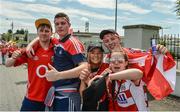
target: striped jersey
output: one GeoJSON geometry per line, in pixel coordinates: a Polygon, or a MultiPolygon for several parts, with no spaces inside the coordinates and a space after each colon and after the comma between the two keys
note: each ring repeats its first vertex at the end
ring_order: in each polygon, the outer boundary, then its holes
{"type": "MultiPolygon", "coordinates": [[[[55,68],[59,71],[63,71],[72,69],[78,66],[79,63],[86,61],[86,59],[84,53],[84,47],[82,43],[75,37],[68,34],[68,35],[64,37],[64,38],[60,40],[56,38],[54,38],[53,37],[52,42],[54,45],[54,55],[53,64],[55,68]]],[[[52,84],[56,87],[69,85],[73,85],[78,82],[79,84],[80,82],[79,78],[74,78],[72,79],[64,79],[56,81],[52,84]]]]}
{"type": "MultiPolygon", "coordinates": [[[[112,111],[148,111],[148,107],[147,96],[146,89],[144,88],[144,84],[141,80],[139,85],[135,85],[133,81],[129,80],[122,80],[120,81],[115,81],[115,85],[114,92],[112,92],[112,86],[109,86],[110,97],[109,110],[112,111]]],[[[112,85],[111,82],[110,85],[112,85]]]]}

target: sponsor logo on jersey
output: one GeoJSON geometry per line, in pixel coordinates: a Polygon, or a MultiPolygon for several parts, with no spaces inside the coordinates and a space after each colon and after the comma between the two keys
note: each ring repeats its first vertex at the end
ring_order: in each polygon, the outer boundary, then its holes
{"type": "Polygon", "coordinates": [[[43,54],[42,57],[48,57],[48,55],[47,54],[43,54]]]}
{"type": "Polygon", "coordinates": [[[43,78],[47,75],[45,74],[48,70],[48,67],[45,65],[39,65],[36,70],[36,73],[39,78],[43,78]],[[40,69],[45,69],[45,73],[44,74],[40,74],[40,69]]]}
{"type": "Polygon", "coordinates": [[[125,93],[119,93],[117,97],[117,100],[118,104],[124,104],[128,103],[127,98],[125,93]]]}
{"type": "Polygon", "coordinates": [[[38,56],[34,56],[33,59],[34,60],[39,60],[39,57],[38,56]]]}

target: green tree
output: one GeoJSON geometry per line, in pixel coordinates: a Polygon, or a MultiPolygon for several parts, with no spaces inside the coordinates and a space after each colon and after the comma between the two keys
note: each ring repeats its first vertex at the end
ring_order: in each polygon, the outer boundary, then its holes
{"type": "Polygon", "coordinates": [[[19,39],[19,37],[17,35],[15,38],[15,41],[18,41],[19,39]]]}
{"type": "Polygon", "coordinates": [[[18,28],[16,31],[16,34],[20,34],[18,33],[20,32],[18,28]]]}
{"type": "Polygon", "coordinates": [[[1,39],[5,41],[6,41],[6,35],[7,34],[3,33],[1,39]]]}
{"type": "Polygon", "coordinates": [[[180,18],[180,0],[177,0],[176,3],[176,7],[175,11],[178,17],[180,18]]]}
{"type": "Polygon", "coordinates": [[[11,29],[10,31],[9,29],[7,33],[3,33],[2,35],[2,39],[6,41],[10,41],[12,37],[12,34],[11,29]]]}
{"type": "Polygon", "coordinates": [[[12,34],[12,30],[10,28],[7,33],[12,34]]]}
{"type": "Polygon", "coordinates": [[[24,39],[24,41],[27,41],[28,35],[26,32],[24,39]]]}
{"type": "Polygon", "coordinates": [[[23,30],[22,28],[19,32],[19,34],[25,34],[24,28],[23,30]]]}

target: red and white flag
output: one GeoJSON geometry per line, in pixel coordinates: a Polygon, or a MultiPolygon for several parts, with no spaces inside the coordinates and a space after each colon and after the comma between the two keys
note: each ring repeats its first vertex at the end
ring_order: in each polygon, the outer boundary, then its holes
{"type": "Polygon", "coordinates": [[[161,54],[153,57],[152,55],[147,57],[145,61],[145,65],[144,69],[145,73],[145,79],[147,80],[144,80],[147,85],[147,88],[154,98],[158,100],[162,99],[167,96],[174,91],[175,87],[176,79],[176,64],[171,55],[170,54],[170,53],[165,54],[167,55],[163,55],[161,54]]]}
{"type": "Polygon", "coordinates": [[[136,66],[137,64],[141,66],[144,72],[143,81],[146,83],[147,87],[147,88],[151,94],[156,100],[160,100],[172,93],[175,88],[176,78],[176,64],[173,58],[170,53],[168,53],[165,55],[159,54],[155,56],[154,56],[150,53],[137,53],[137,55],[133,53],[132,52],[132,56],[130,55],[128,56],[129,58],[130,65],[133,65],[130,67],[136,66]]]}

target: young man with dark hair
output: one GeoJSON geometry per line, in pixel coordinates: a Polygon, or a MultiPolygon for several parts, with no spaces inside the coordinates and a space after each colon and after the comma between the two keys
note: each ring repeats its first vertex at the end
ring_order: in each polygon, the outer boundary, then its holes
{"type": "MultiPolygon", "coordinates": [[[[53,93],[52,95],[48,94],[47,101],[48,102],[46,102],[50,110],[55,111],[79,111],[80,109],[81,100],[79,91],[80,81],[78,77],[79,77],[80,71],[88,67],[85,56],[84,55],[84,47],[82,43],[75,37],[70,34],[69,33],[70,26],[71,26],[69,18],[65,13],[57,13],[54,18],[55,29],[58,37],[54,38],[53,37],[51,42],[54,44],[54,51],[53,66],[49,65],[49,66],[51,70],[47,72],[46,73],[46,77],[48,81],[53,81],[53,86],[50,90],[49,93],[51,93],[55,92],[55,97],[51,98],[48,98],[53,96],[53,93]]],[[[29,44],[32,45],[32,44],[33,43],[29,44]]]]}
{"type": "Polygon", "coordinates": [[[50,37],[52,34],[52,29],[51,24],[49,20],[44,18],[42,18],[35,21],[35,25],[37,29],[37,33],[39,37],[39,42],[37,42],[37,44],[38,50],[37,48],[33,58],[28,58],[24,50],[18,50],[14,51],[11,57],[7,59],[6,64],[7,67],[16,66],[18,66],[24,63],[27,63],[28,65],[28,75],[27,92],[22,103],[21,110],[22,111],[43,111],[45,110],[45,106],[44,101],[46,97],[48,91],[52,84],[50,81],[49,83],[45,77],[45,74],[48,69],[48,63],[52,63],[52,57],[54,54],[53,50],[53,46],[50,42],[50,37]]]}
{"type": "Polygon", "coordinates": [[[78,77],[79,77],[80,71],[87,67],[87,64],[86,59],[84,55],[84,47],[82,43],[68,32],[71,25],[70,22],[69,17],[64,13],[59,13],[55,15],[54,22],[57,35],[58,33],[59,39],[55,41],[55,52],[53,64],[54,64],[54,68],[52,67],[51,66],[52,70],[47,72],[47,74],[46,78],[51,81],[54,81],[53,85],[56,89],[55,88],[56,94],[56,96],[53,103],[53,110],[56,111],[79,111],[80,109],[80,102],[81,100],[79,91],[80,81],[78,77]]]}

